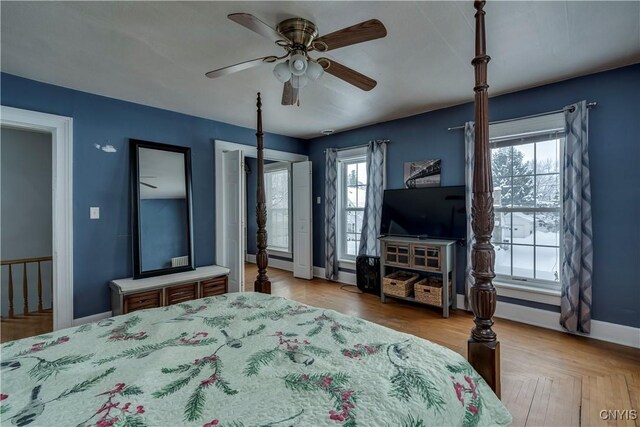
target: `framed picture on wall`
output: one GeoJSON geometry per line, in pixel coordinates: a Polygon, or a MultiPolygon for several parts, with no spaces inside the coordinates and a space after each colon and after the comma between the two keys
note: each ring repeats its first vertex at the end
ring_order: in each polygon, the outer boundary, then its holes
{"type": "Polygon", "coordinates": [[[441,159],[437,159],[433,160],[427,160],[404,163],[404,181],[406,189],[407,188],[437,187],[441,185],[441,159]]]}

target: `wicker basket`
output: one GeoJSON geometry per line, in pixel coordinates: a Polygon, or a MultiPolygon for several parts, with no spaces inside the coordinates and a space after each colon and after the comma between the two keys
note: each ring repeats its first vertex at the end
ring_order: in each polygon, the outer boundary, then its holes
{"type": "MultiPolygon", "coordinates": [[[[419,281],[414,284],[415,294],[415,299],[419,302],[425,303],[436,306],[442,307],[442,283],[438,278],[428,277],[419,281]]],[[[451,298],[452,292],[452,284],[449,280],[449,295],[451,298]]]]}
{"type": "Polygon", "coordinates": [[[413,292],[413,284],[419,279],[419,275],[417,274],[404,271],[398,271],[388,275],[383,278],[383,293],[394,296],[405,297],[410,296],[413,292]]]}

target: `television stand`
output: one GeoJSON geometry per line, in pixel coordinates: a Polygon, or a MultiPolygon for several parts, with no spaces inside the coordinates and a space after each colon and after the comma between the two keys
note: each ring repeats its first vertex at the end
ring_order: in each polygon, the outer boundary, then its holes
{"type": "Polygon", "coordinates": [[[386,298],[391,298],[410,301],[422,304],[442,307],[443,318],[449,317],[450,308],[456,309],[456,271],[455,266],[456,240],[445,240],[414,237],[386,236],[380,238],[382,256],[380,260],[381,280],[394,270],[404,270],[424,276],[429,275],[440,275],[442,279],[442,300],[440,305],[430,304],[418,300],[413,296],[403,297],[385,294],[383,285],[381,287],[381,302],[385,302],[386,298]],[[449,292],[449,283],[453,292],[449,292]]]}

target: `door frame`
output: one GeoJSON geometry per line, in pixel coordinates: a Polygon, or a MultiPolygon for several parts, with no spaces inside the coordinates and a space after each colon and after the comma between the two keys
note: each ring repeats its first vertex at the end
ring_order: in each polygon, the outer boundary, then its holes
{"type": "Polygon", "coordinates": [[[53,326],[54,330],[71,327],[73,322],[73,119],[69,117],[50,114],[4,106],[0,106],[0,124],[7,127],[28,130],[44,131],[50,133],[52,137],[52,186],[53,272],[53,326]]]}
{"type": "MultiPolygon", "coordinates": [[[[257,149],[255,146],[230,142],[221,140],[214,140],[215,195],[215,226],[216,236],[215,240],[216,258],[216,264],[223,264],[226,259],[226,250],[220,237],[224,234],[224,213],[222,208],[224,201],[223,169],[222,164],[222,152],[241,150],[244,157],[248,157],[257,158],[257,149]]],[[[309,156],[270,149],[264,149],[264,156],[265,160],[294,162],[307,161],[309,156]]],[[[242,203],[244,208],[242,212],[246,212],[246,198],[243,198],[242,203]]],[[[246,237],[241,243],[246,246],[246,237]]],[[[242,252],[244,254],[244,246],[242,252]]]]}

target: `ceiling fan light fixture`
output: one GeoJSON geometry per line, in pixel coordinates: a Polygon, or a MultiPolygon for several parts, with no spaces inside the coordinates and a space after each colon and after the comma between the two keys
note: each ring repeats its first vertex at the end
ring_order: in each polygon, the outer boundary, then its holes
{"type": "Polygon", "coordinates": [[[307,66],[307,70],[306,75],[310,80],[314,81],[321,77],[323,75],[324,71],[323,67],[319,64],[318,63],[313,61],[309,61],[307,66]]]}
{"type": "Polygon", "coordinates": [[[299,53],[296,53],[290,57],[289,61],[289,69],[293,75],[298,76],[304,75],[307,70],[308,63],[304,55],[299,53]]]}
{"type": "Polygon", "coordinates": [[[285,61],[276,65],[273,71],[274,76],[282,83],[286,82],[290,79],[292,74],[289,67],[289,61],[285,61]]]}
{"type": "Polygon", "coordinates": [[[305,87],[308,84],[309,78],[305,75],[296,76],[298,75],[292,75],[291,80],[291,84],[293,88],[297,89],[301,89],[305,87]]]}

